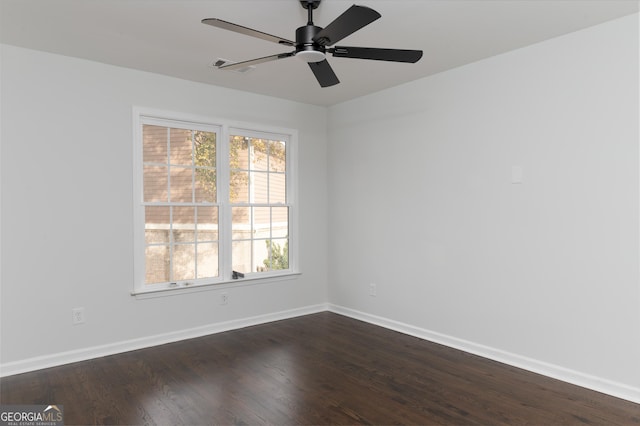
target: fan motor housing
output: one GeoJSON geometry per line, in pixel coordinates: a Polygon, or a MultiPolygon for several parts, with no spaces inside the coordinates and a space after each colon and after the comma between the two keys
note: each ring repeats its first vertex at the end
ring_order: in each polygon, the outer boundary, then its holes
{"type": "Polygon", "coordinates": [[[326,51],[325,47],[317,43],[313,39],[316,35],[323,28],[312,25],[307,25],[299,28],[296,31],[296,56],[307,62],[318,62],[324,60],[326,51]]]}

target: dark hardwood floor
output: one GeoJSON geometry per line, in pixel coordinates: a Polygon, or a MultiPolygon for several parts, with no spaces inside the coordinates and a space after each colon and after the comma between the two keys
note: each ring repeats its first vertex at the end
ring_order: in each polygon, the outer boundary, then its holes
{"type": "Polygon", "coordinates": [[[335,314],[326,312],[161,346],[8,377],[0,379],[0,403],[5,404],[63,404],[66,424],[150,424],[173,425],[231,424],[353,424],[556,425],[589,424],[612,425],[640,425],[640,405],[612,397],[335,314]]]}

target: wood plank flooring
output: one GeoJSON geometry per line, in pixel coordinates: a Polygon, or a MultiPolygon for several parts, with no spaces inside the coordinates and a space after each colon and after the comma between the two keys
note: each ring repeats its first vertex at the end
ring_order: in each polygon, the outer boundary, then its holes
{"type": "Polygon", "coordinates": [[[171,344],[8,377],[0,379],[0,403],[5,404],[64,404],[65,424],[129,424],[190,425],[221,424],[262,425],[323,424],[530,425],[640,425],[640,405],[605,395],[449,348],[324,311],[316,314],[247,328],[171,344]]]}

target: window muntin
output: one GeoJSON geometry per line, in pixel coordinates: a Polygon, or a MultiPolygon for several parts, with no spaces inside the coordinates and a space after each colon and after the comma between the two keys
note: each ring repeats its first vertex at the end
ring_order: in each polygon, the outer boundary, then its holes
{"type": "Polygon", "coordinates": [[[234,270],[243,273],[245,279],[265,278],[295,273],[295,237],[292,170],[291,163],[293,131],[261,131],[231,128],[224,124],[213,125],[178,114],[183,118],[174,119],[168,114],[135,109],[136,133],[136,198],[141,201],[136,203],[135,283],[134,294],[192,286],[231,282],[234,270]]]}

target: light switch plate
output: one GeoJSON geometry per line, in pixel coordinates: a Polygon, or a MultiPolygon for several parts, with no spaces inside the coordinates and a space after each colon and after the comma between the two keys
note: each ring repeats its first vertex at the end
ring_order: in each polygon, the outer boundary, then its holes
{"type": "Polygon", "coordinates": [[[511,171],[511,183],[514,184],[522,184],[523,182],[524,175],[524,171],[522,166],[512,166],[511,171]]]}

